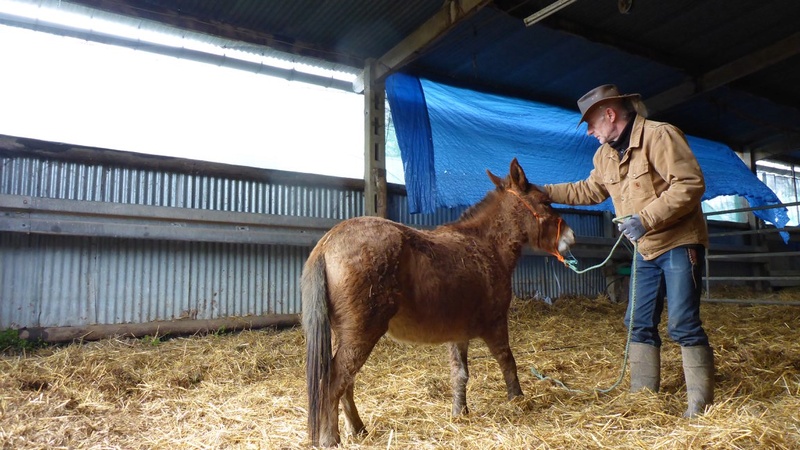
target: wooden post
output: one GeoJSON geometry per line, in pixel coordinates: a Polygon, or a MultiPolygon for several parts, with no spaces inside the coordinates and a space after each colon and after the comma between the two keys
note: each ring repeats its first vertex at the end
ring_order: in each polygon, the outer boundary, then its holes
{"type": "MultiPolygon", "coordinates": [[[[756,175],[756,162],[755,155],[751,148],[746,147],[740,151],[735,151],[751,171],[756,175]]],[[[767,241],[764,235],[758,233],[744,238],[749,241],[749,245],[759,248],[759,251],[768,251],[768,246],[767,241]]],[[[750,265],[751,271],[751,275],[756,277],[763,276],[769,276],[771,271],[769,265],[769,260],[763,262],[750,265]]],[[[763,221],[755,216],[752,211],[747,214],[749,227],[751,230],[764,229],[763,221]]],[[[770,281],[757,280],[753,282],[755,292],[772,292],[770,281]]],[[[751,207],[754,205],[747,205],[751,207]]]]}
{"type": "Polygon", "coordinates": [[[382,217],[387,217],[387,190],[385,156],[385,85],[383,80],[378,81],[374,80],[375,68],[375,60],[369,59],[364,70],[364,82],[365,120],[364,124],[365,134],[365,154],[364,193],[365,203],[364,214],[382,217]]]}

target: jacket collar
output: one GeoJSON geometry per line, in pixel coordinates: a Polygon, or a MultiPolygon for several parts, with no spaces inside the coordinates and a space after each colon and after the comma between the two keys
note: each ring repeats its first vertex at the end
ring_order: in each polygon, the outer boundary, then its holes
{"type": "MultiPolygon", "coordinates": [[[[630,133],[629,146],[628,148],[633,149],[641,148],[643,139],[644,127],[646,119],[640,115],[637,114],[634,120],[633,126],[630,133]]],[[[623,160],[626,158],[620,158],[619,153],[609,143],[605,143],[601,147],[604,153],[607,158],[615,158],[619,160],[623,160]]]]}
{"type": "Polygon", "coordinates": [[[639,148],[642,146],[644,125],[646,119],[640,115],[637,114],[634,120],[633,127],[631,131],[629,144],[629,148],[639,148]]]}

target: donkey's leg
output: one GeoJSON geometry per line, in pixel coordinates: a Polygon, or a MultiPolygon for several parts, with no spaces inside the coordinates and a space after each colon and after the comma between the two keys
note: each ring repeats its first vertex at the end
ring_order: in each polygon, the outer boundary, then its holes
{"type": "Polygon", "coordinates": [[[509,345],[508,329],[507,318],[495,327],[490,327],[491,330],[489,335],[482,337],[493,356],[500,366],[507,388],[507,394],[509,399],[523,395],[519,382],[516,363],[509,345]]]}
{"type": "Polygon", "coordinates": [[[354,383],[350,383],[345,390],[345,392],[341,399],[341,403],[345,418],[345,424],[349,433],[355,436],[366,434],[366,428],[358,413],[354,400],[354,383]]]}
{"type": "Polygon", "coordinates": [[[466,401],[466,390],[469,374],[467,359],[469,341],[464,342],[448,343],[448,348],[450,360],[451,379],[453,398],[452,415],[456,416],[469,413],[466,401]]]}
{"type": "MultiPolygon", "coordinates": [[[[349,324],[336,330],[339,341],[337,352],[332,361],[331,402],[331,407],[336,414],[332,415],[335,421],[330,422],[329,429],[333,443],[326,445],[335,445],[339,443],[338,420],[338,405],[341,400],[348,430],[353,435],[364,434],[366,430],[353,401],[353,389],[356,374],[366,361],[375,345],[388,328],[388,321],[384,327],[371,328],[366,326],[361,327],[349,324]],[[358,330],[353,332],[343,330],[358,330]]],[[[321,434],[325,437],[325,429],[321,434]]]]}

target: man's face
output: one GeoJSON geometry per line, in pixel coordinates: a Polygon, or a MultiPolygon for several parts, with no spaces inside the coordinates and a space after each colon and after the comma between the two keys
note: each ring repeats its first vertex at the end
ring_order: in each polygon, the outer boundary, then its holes
{"type": "Polygon", "coordinates": [[[619,137],[619,133],[616,128],[614,121],[616,115],[613,109],[603,105],[599,105],[596,109],[587,116],[587,126],[588,124],[587,134],[596,138],[600,144],[604,144],[608,142],[612,142],[619,137]]]}

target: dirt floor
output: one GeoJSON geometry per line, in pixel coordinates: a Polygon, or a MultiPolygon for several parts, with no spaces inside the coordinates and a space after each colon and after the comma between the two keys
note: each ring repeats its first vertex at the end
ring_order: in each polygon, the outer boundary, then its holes
{"type": "MultiPolygon", "coordinates": [[[[662,353],[662,392],[629,394],[627,373],[619,387],[604,395],[593,390],[612,387],[620,374],[626,335],[622,320],[624,306],[600,297],[559,299],[552,307],[537,301],[517,300],[512,304],[511,336],[525,398],[509,403],[499,368],[482,343],[476,340],[470,350],[469,416],[451,419],[449,376],[444,346],[408,346],[383,338],[356,381],[356,401],[369,433],[362,437],[343,436],[343,448],[462,449],[663,448],[800,449],[800,307],[776,305],[703,304],[702,314],[717,360],[717,401],[702,418],[688,420],[681,417],[686,401],[679,347],[666,338],[662,353]],[[581,392],[569,391],[552,380],[541,380],[532,374],[531,367],[581,392]]],[[[114,339],[44,348],[25,355],[4,355],[0,361],[0,447],[7,449],[259,449],[307,447],[304,338],[300,329],[252,331],[168,339],[114,339]]]]}

